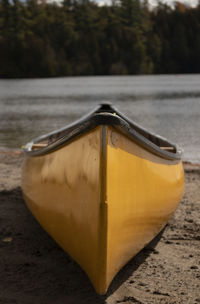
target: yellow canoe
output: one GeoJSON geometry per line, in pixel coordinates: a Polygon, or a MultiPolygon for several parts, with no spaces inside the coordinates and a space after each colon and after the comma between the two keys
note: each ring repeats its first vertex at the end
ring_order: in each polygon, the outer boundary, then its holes
{"type": "Polygon", "coordinates": [[[106,293],[110,283],[118,271],[150,241],[155,237],[164,226],[175,210],[183,194],[184,188],[184,173],[181,160],[181,153],[177,147],[166,140],[147,131],[128,119],[114,108],[108,105],[101,105],[81,120],[67,127],[39,138],[27,144],[24,149],[26,155],[22,175],[22,189],[25,200],[30,210],[42,226],[55,240],[85,271],[89,277],[97,293],[102,294],[106,293]]]}

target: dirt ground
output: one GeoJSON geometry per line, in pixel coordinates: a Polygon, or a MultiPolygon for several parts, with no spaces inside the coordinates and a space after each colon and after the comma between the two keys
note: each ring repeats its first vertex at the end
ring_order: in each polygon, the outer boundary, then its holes
{"type": "Polygon", "coordinates": [[[145,304],[153,303],[194,304],[200,303],[200,166],[185,164],[186,189],[184,197],[179,207],[163,232],[124,267],[115,278],[110,287],[106,296],[97,296],[86,275],[81,269],[43,230],[30,213],[24,203],[20,187],[20,178],[23,155],[16,152],[0,152],[0,304],[79,304],[83,303],[92,304],[134,303],[145,304]]]}

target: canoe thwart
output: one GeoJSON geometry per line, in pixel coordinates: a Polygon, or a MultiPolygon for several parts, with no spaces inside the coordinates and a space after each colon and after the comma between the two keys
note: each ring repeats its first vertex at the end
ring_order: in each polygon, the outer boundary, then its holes
{"type": "Polygon", "coordinates": [[[32,145],[32,149],[35,150],[33,149],[38,149],[46,147],[48,145],[45,143],[36,143],[32,145]]]}
{"type": "Polygon", "coordinates": [[[160,147],[160,149],[164,150],[168,150],[173,151],[174,149],[174,147],[160,147]]]}

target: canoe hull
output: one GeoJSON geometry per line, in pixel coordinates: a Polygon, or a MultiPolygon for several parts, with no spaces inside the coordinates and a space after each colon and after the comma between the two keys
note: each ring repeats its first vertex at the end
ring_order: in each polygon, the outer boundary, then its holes
{"type": "Polygon", "coordinates": [[[42,226],[71,257],[85,270],[98,294],[104,294],[113,278],[123,265],[135,255],[150,241],[158,234],[175,210],[183,194],[184,184],[184,175],[181,160],[166,160],[149,152],[111,126],[99,126],[94,129],[80,136],[54,152],[35,157],[27,157],[24,164],[22,176],[22,188],[25,200],[30,210],[42,226]]]}

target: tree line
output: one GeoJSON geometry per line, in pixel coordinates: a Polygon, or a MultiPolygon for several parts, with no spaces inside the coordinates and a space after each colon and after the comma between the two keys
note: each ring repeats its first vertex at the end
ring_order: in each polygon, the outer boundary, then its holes
{"type": "Polygon", "coordinates": [[[104,5],[100,6],[88,0],[65,0],[60,4],[40,2],[34,0],[28,0],[24,2],[17,0],[0,0],[0,78],[71,76],[82,75],[108,75],[141,74],[193,73],[200,73],[200,3],[194,8],[188,7],[178,2],[174,3],[173,8],[160,2],[155,8],[150,8],[147,0],[113,0],[111,5],[104,5]]]}

